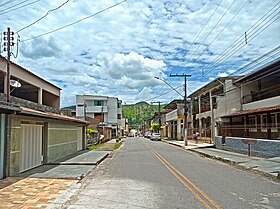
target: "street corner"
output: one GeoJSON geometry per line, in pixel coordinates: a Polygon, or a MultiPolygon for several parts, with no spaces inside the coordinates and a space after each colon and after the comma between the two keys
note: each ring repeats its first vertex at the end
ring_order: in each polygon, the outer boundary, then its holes
{"type": "Polygon", "coordinates": [[[1,202],[0,209],[15,208],[46,208],[50,204],[55,201],[58,196],[66,190],[74,183],[76,183],[76,180],[64,179],[59,179],[37,178],[25,178],[13,177],[9,177],[3,180],[0,180],[0,196],[1,202]]]}

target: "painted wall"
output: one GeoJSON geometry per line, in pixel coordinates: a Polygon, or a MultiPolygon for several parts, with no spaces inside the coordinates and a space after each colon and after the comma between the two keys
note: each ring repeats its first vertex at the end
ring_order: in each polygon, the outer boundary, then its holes
{"type": "Polygon", "coordinates": [[[1,180],[4,176],[4,148],[5,132],[5,116],[4,114],[0,114],[0,131],[1,129],[0,134],[0,178],[1,180]]]}
{"type": "Polygon", "coordinates": [[[9,171],[9,175],[13,175],[19,173],[21,156],[21,127],[20,118],[16,117],[10,117],[11,130],[10,134],[10,157],[9,162],[8,160],[10,166],[9,171]]]}
{"type": "Polygon", "coordinates": [[[249,103],[243,105],[243,110],[254,109],[268,107],[275,106],[280,104],[280,96],[276,96],[278,97],[274,97],[270,98],[257,101],[249,103]]]}
{"type": "Polygon", "coordinates": [[[77,150],[77,125],[63,124],[51,122],[48,125],[48,162],[52,162],[68,155],[75,153],[77,150]]]}
{"type": "MultiPolygon", "coordinates": [[[[256,143],[257,144],[251,145],[251,151],[252,155],[256,156],[265,157],[279,157],[280,155],[280,141],[278,140],[272,140],[258,139],[256,143]]],[[[242,142],[243,141],[241,140],[245,138],[229,137],[225,137],[225,142],[226,143],[222,144],[222,136],[216,136],[215,139],[215,144],[216,148],[232,151],[238,152],[240,153],[247,154],[248,152],[248,145],[242,142]]]]}

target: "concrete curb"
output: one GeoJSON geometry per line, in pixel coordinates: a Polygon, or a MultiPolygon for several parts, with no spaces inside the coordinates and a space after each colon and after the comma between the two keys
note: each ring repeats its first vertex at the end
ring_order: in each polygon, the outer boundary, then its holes
{"type": "Polygon", "coordinates": [[[46,164],[49,165],[93,165],[95,166],[99,164],[108,157],[110,153],[106,153],[106,154],[95,162],[53,162],[46,164]]]}
{"type": "Polygon", "coordinates": [[[274,181],[279,182],[280,182],[280,173],[279,173],[276,175],[258,170],[254,169],[254,167],[250,168],[244,166],[239,164],[238,162],[232,161],[231,160],[216,156],[201,152],[195,148],[191,149],[185,149],[184,147],[177,144],[175,144],[165,140],[161,140],[164,142],[170,144],[174,146],[179,147],[185,150],[188,150],[199,154],[208,158],[209,158],[221,161],[234,166],[239,169],[249,171],[254,173],[257,174],[264,176],[274,181]]]}

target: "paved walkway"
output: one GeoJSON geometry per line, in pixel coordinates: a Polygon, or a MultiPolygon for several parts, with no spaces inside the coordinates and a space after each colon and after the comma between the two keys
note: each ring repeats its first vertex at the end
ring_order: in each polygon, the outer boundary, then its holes
{"type": "Polygon", "coordinates": [[[164,140],[166,142],[173,145],[179,146],[194,152],[198,153],[207,157],[216,159],[236,165],[243,169],[250,170],[268,177],[278,181],[280,181],[280,157],[270,158],[263,158],[251,156],[250,157],[246,155],[238,153],[223,150],[214,148],[214,144],[205,143],[199,142],[198,144],[194,141],[188,141],[188,146],[184,146],[184,141],[164,140]]]}
{"type": "Polygon", "coordinates": [[[76,181],[72,180],[60,179],[55,179],[33,178],[25,178],[23,179],[15,177],[9,177],[3,180],[0,180],[0,209],[9,209],[7,208],[17,209],[46,208],[48,204],[54,202],[58,195],[62,193],[70,187],[76,181]]]}
{"type": "Polygon", "coordinates": [[[43,165],[20,174],[15,177],[9,177],[0,181],[0,209],[13,208],[46,208],[51,203],[55,203],[56,199],[70,187],[74,186],[86,175],[98,164],[108,156],[111,153],[107,151],[81,151],[81,152],[49,165],[43,165]]]}

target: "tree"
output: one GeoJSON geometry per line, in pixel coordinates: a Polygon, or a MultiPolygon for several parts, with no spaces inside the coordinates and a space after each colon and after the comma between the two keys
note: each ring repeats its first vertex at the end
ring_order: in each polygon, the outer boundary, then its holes
{"type": "Polygon", "coordinates": [[[160,125],[158,124],[152,124],[151,127],[152,125],[152,130],[153,132],[157,132],[158,134],[160,127],[160,125]]]}

